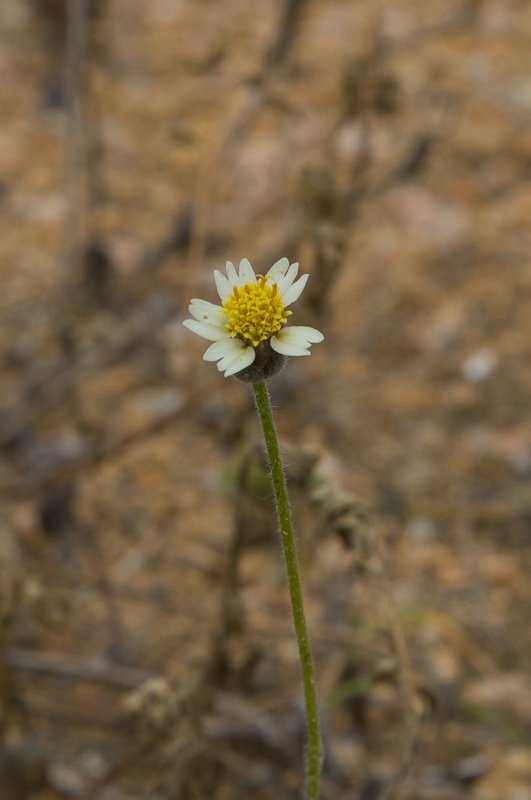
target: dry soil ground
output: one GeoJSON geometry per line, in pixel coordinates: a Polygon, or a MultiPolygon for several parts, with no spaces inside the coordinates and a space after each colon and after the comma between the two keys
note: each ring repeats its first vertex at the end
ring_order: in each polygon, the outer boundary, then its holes
{"type": "Polygon", "coordinates": [[[269,488],[248,386],[222,377],[201,359],[203,344],[180,325],[193,295],[214,300],[212,268],[247,255],[261,272],[283,254],[300,262],[311,278],[296,318],[326,332],[310,359],[294,359],[271,384],[293,492],[327,748],[322,800],[401,797],[405,800],[531,800],[531,425],[529,413],[531,374],[531,8],[527,0],[244,2],[240,0],[99,0],[88,19],[66,16],[61,0],[3,0],[0,10],[0,388],[1,492],[0,795],[5,800],[239,800],[291,799],[300,796],[303,727],[298,669],[269,488]]]}

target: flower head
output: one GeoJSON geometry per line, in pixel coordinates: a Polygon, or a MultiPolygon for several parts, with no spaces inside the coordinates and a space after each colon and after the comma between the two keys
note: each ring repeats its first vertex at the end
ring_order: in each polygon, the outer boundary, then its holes
{"type": "Polygon", "coordinates": [[[288,318],[292,313],[288,308],[301,294],[309,277],[306,273],[297,279],[298,264],[290,264],[288,258],[282,258],[271,267],[265,276],[256,275],[249,261],[241,259],[238,272],[230,260],[226,264],[226,277],[218,270],[214,270],[214,278],[222,305],[217,305],[201,299],[193,299],[188,309],[193,318],[185,320],[183,324],[198,335],[213,342],[205,352],[203,358],[208,361],[217,361],[217,367],[227,377],[233,375],[252,381],[273,375],[281,366],[285,356],[310,356],[310,345],[324,340],[323,334],[309,326],[286,326],[288,318]]]}

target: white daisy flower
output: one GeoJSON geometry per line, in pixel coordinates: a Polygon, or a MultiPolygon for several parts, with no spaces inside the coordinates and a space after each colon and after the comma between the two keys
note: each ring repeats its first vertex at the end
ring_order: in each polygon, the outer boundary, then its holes
{"type": "Polygon", "coordinates": [[[226,276],[218,270],[214,270],[214,278],[222,305],[217,305],[201,299],[193,299],[188,309],[193,319],[186,319],[183,324],[193,332],[212,342],[202,357],[208,361],[217,361],[217,367],[226,377],[240,373],[248,380],[257,380],[268,377],[280,368],[284,356],[310,356],[310,345],[324,340],[323,334],[314,328],[306,326],[286,326],[287,319],[293,313],[287,308],[299,298],[309,277],[306,273],[297,279],[298,263],[290,264],[288,258],[282,258],[271,267],[265,276],[256,275],[248,259],[241,259],[238,272],[231,261],[226,261],[226,276]]]}

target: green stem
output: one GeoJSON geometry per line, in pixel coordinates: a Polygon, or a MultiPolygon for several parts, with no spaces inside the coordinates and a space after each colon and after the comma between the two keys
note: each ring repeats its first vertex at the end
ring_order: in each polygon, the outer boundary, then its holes
{"type": "Polygon", "coordinates": [[[293,616],[302,673],[306,711],[307,733],[306,794],[307,800],[319,800],[321,756],[319,720],[314,668],[309,641],[304,611],[301,583],[293,523],[290,510],[286,481],[281,459],[279,445],[267,387],[265,381],[253,383],[253,388],[256,404],[264,435],[275,494],[283,550],[286,568],[293,616]]]}

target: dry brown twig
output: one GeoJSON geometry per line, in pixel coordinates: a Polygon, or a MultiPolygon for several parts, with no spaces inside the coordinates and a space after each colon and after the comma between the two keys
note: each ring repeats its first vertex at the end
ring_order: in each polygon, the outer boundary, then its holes
{"type": "Polygon", "coordinates": [[[118,688],[127,688],[136,687],[143,682],[153,677],[153,673],[133,667],[115,664],[104,658],[99,657],[91,658],[82,658],[71,654],[46,652],[31,649],[16,647],[10,647],[7,652],[7,662],[10,668],[16,671],[50,675],[75,680],[102,682],[118,688]]]}
{"type": "Polygon", "coordinates": [[[265,55],[263,73],[267,75],[284,64],[292,48],[302,20],[303,15],[309,0],[284,0],[283,6],[276,33],[265,55]]]}
{"type": "Polygon", "coordinates": [[[86,139],[87,133],[87,98],[89,47],[89,30],[90,0],[68,0],[64,70],[64,79],[67,101],[67,118],[65,134],[65,191],[66,207],[64,229],[64,261],[67,285],[72,286],[72,273],[78,269],[79,261],[87,242],[88,230],[88,152],[86,139]]]}
{"type": "Polygon", "coordinates": [[[121,324],[115,327],[111,334],[103,341],[89,348],[79,356],[75,362],[42,368],[37,376],[32,379],[23,394],[11,408],[5,410],[0,421],[0,445],[5,446],[13,443],[26,432],[46,412],[60,403],[74,384],[79,384],[85,379],[96,372],[117,362],[138,343],[144,342],[172,318],[175,312],[172,303],[154,303],[150,299],[121,324]]]}

